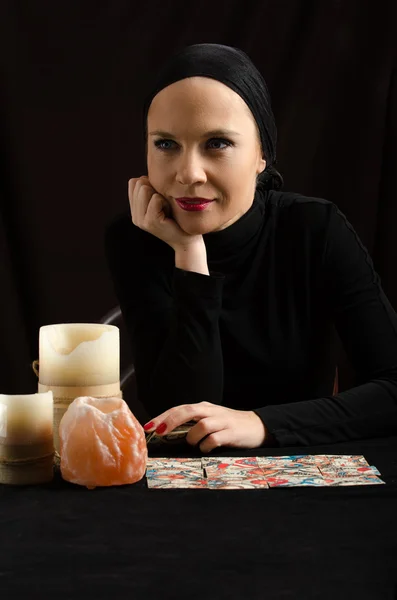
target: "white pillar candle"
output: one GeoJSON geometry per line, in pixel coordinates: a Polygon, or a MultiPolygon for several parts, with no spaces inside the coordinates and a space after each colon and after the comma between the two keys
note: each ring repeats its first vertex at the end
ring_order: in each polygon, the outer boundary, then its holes
{"type": "Polygon", "coordinates": [[[10,446],[16,446],[20,445],[29,446],[48,446],[51,450],[53,437],[53,393],[51,391],[44,393],[39,393],[27,395],[8,395],[0,394],[0,444],[10,446]]]}
{"type": "Polygon", "coordinates": [[[72,323],[41,326],[39,336],[39,383],[48,386],[92,386],[113,384],[119,382],[120,374],[119,330],[116,326],[101,324],[72,323]]]}
{"type": "Polygon", "coordinates": [[[0,484],[27,485],[45,483],[53,480],[53,458],[54,454],[53,431],[53,392],[49,392],[26,395],[8,395],[0,394],[0,484]]]}

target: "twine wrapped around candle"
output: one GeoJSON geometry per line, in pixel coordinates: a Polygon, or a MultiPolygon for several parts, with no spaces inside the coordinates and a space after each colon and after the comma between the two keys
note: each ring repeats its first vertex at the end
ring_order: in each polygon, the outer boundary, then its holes
{"type": "Polygon", "coordinates": [[[53,477],[53,472],[54,452],[52,440],[50,440],[45,443],[38,443],[25,446],[0,443],[0,484],[23,485],[29,485],[45,483],[52,481],[53,477]]]}
{"type": "Polygon", "coordinates": [[[21,485],[38,484],[49,482],[53,479],[53,461],[54,457],[53,436],[53,400],[52,393],[47,394],[9,395],[0,394],[0,483],[5,484],[21,485]]]}

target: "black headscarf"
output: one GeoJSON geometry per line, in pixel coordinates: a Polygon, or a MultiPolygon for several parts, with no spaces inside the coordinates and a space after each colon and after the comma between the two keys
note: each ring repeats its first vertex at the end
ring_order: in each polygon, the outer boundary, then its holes
{"type": "Polygon", "coordinates": [[[277,133],[275,121],[271,106],[270,96],[265,81],[246,53],[239,49],[224,45],[207,43],[187,46],[171,57],[157,74],[152,84],[151,90],[144,103],[143,115],[145,140],[147,135],[147,117],[150,105],[153,99],[161,90],[175,82],[189,77],[200,76],[216,79],[229,87],[243,98],[253,115],[258,127],[263,155],[266,161],[266,170],[258,176],[257,187],[264,189],[280,189],[284,183],[282,177],[275,168],[277,133]]]}

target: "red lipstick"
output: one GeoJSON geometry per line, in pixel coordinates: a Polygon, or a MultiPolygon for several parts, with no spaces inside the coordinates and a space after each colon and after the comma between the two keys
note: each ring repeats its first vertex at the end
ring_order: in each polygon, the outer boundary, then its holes
{"type": "Polygon", "coordinates": [[[203,198],[197,198],[199,197],[191,198],[185,197],[183,198],[176,198],[177,203],[183,210],[190,211],[202,211],[206,209],[214,200],[203,198]]]}

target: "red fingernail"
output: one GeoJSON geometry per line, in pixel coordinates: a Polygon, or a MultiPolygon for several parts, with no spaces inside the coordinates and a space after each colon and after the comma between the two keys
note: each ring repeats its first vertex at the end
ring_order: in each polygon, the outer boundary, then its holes
{"type": "Polygon", "coordinates": [[[159,425],[155,431],[160,434],[165,432],[167,425],[164,423],[163,423],[159,425]]]}
{"type": "Polygon", "coordinates": [[[150,423],[145,424],[143,428],[144,428],[145,431],[151,429],[153,427],[154,423],[153,421],[148,422],[150,423]]]}

